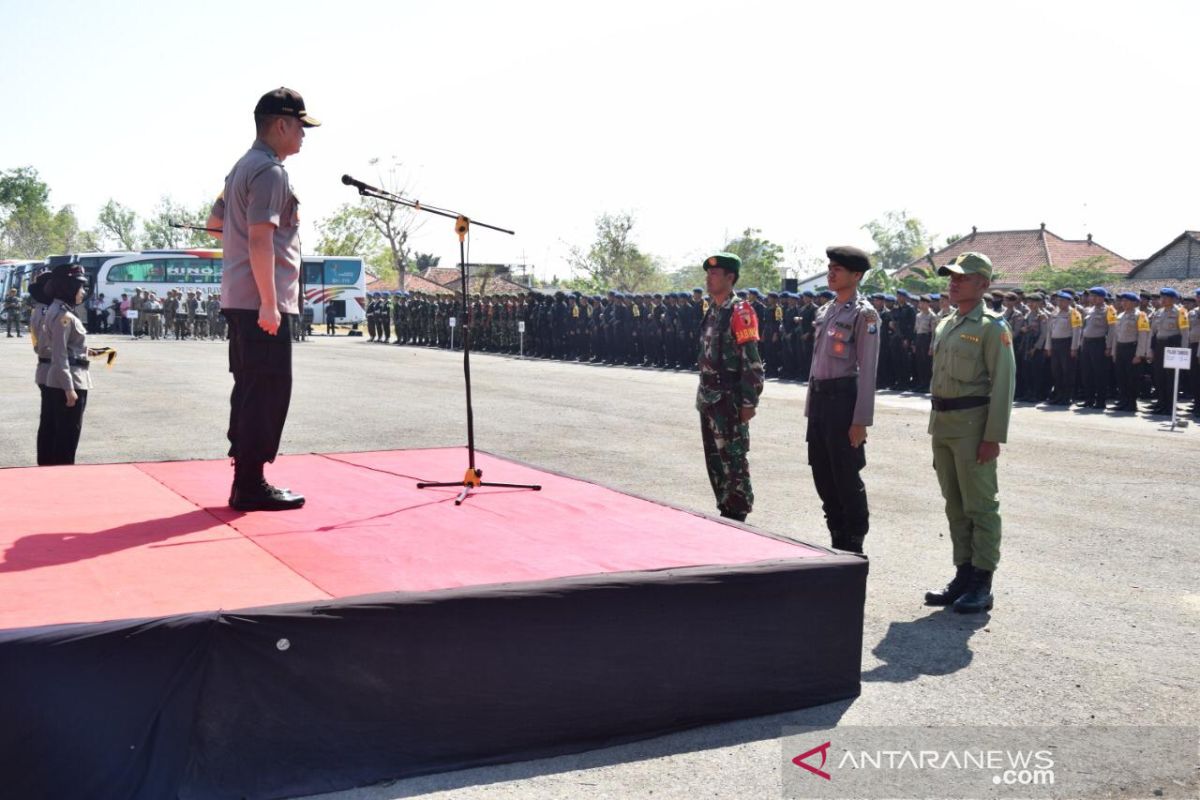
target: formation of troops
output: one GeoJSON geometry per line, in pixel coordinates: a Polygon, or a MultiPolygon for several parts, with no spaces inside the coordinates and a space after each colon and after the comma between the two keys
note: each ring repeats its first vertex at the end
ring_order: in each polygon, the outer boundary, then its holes
{"type": "MultiPolygon", "coordinates": [[[[1194,365],[1181,381],[1181,394],[1194,397],[1200,389],[1200,366],[1195,363],[1200,327],[1199,290],[1185,298],[1174,289],[1115,294],[1102,286],[1081,290],[992,292],[984,299],[990,309],[1001,314],[1012,330],[1017,367],[1016,400],[1124,412],[1138,412],[1138,401],[1149,402],[1149,413],[1170,413],[1174,374],[1162,367],[1165,347],[1189,347],[1194,365]]],[[[701,321],[711,298],[699,287],[690,292],[589,294],[568,292],[472,296],[468,316],[472,350],[552,359],[675,369],[696,370],[701,321]]],[[[901,289],[894,294],[876,293],[866,296],[879,316],[880,347],[876,384],[881,389],[928,393],[932,371],[932,338],[938,322],[954,312],[948,298],[937,293],[917,295],[901,289]]],[[[817,314],[833,297],[833,291],[766,292],[753,288],[737,290],[736,297],[754,308],[759,330],[759,349],[767,377],[807,382],[810,378],[817,314]]],[[[462,346],[464,320],[458,298],[413,292],[374,292],[367,299],[367,328],[370,342],[450,348],[462,346]]]]}

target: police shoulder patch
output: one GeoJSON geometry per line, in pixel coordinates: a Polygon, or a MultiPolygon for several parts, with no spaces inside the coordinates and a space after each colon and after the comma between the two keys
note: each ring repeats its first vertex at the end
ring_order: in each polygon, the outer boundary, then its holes
{"type": "Polygon", "coordinates": [[[756,314],[751,305],[745,302],[739,302],[734,305],[731,323],[732,332],[737,343],[742,344],[758,340],[758,323],[756,314]]]}
{"type": "Polygon", "coordinates": [[[877,324],[880,320],[878,313],[874,307],[864,307],[862,314],[866,321],[871,325],[877,324]]]}

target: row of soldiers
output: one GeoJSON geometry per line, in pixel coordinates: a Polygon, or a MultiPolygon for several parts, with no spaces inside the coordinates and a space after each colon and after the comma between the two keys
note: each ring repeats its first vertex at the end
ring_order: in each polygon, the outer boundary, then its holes
{"type": "Polygon", "coordinates": [[[137,287],[132,296],[124,294],[107,302],[103,293],[87,301],[87,327],[89,333],[116,333],[152,339],[207,339],[222,340],[227,337],[225,318],[220,314],[221,304],[219,292],[203,293],[198,290],[185,291],[170,288],[160,299],[158,292],[137,287]],[[138,312],[132,319],[129,311],[138,312]]]}

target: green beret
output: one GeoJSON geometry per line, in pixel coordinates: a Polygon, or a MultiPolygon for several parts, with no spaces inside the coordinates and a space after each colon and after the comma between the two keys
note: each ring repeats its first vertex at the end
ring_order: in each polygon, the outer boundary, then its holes
{"type": "Polygon", "coordinates": [[[830,261],[852,272],[865,273],[871,269],[870,258],[866,252],[853,246],[835,246],[826,249],[826,254],[830,261]]]}
{"type": "Polygon", "coordinates": [[[725,252],[721,252],[712,255],[705,260],[702,267],[706,270],[717,267],[740,277],[741,259],[736,254],[725,252]]]}

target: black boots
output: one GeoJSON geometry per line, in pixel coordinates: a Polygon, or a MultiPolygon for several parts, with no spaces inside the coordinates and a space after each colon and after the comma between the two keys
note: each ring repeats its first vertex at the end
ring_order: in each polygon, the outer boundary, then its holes
{"type": "Polygon", "coordinates": [[[953,610],[958,613],[980,613],[992,610],[994,600],[991,590],[993,572],[972,568],[971,578],[966,592],[953,603],[953,610]]]}
{"type": "Polygon", "coordinates": [[[864,537],[863,536],[831,532],[831,542],[832,548],[858,554],[863,554],[864,537]]]}
{"type": "Polygon", "coordinates": [[[744,512],[735,512],[726,510],[722,508],[720,511],[720,516],[726,518],[732,519],[736,521],[743,522],[746,520],[747,514],[744,512]]]}
{"type": "Polygon", "coordinates": [[[239,511],[275,511],[297,509],[304,505],[305,498],[288,490],[275,487],[268,483],[263,476],[263,465],[246,463],[234,460],[235,474],[229,502],[230,507],[239,511]]]}
{"type": "Polygon", "coordinates": [[[969,562],[965,564],[957,565],[955,577],[942,590],[930,590],[925,595],[925,604],[931,606],[944,606],[953,604],[968,591],[973,570],[969,562]]]}

